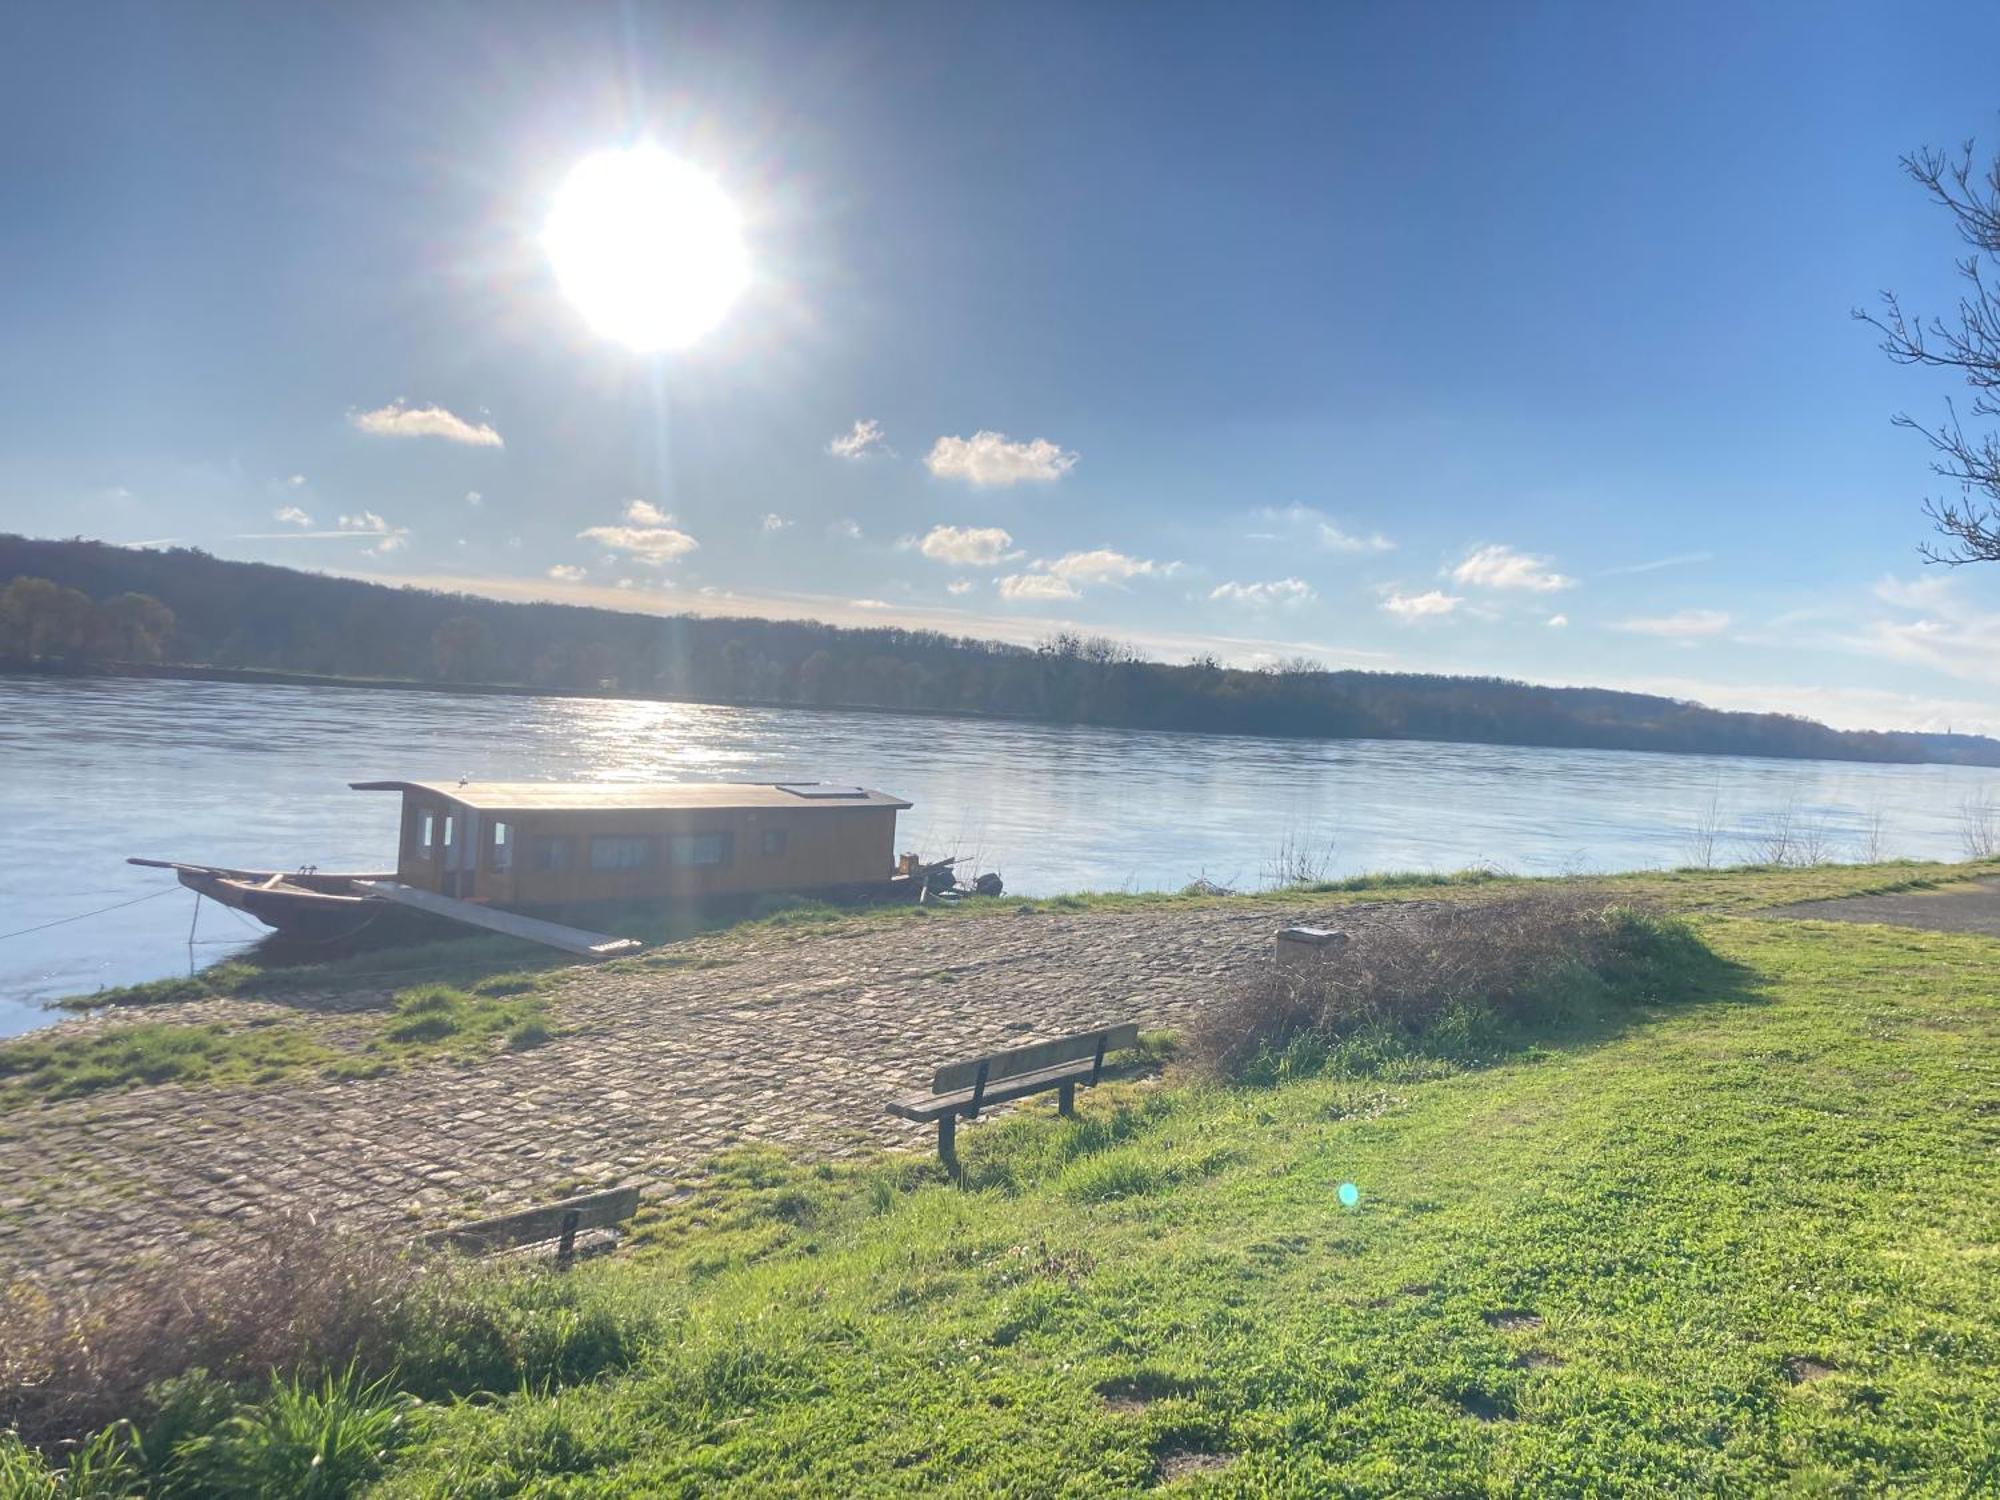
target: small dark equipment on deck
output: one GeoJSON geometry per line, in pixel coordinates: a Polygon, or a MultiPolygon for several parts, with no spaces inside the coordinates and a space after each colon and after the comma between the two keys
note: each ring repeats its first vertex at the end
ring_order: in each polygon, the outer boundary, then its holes
{"type": "Polygon", "coordinates": [[[426,1242],[477,1256],[506,1255],[532,1256],[552,1249],[557,1267],[566,1268],[577,1256],[609,1252],[619,1240],[619,1226],[637,1212],[640,1193],[638,1186],[624,1186],[575,1197],[555,1204],[490,1218],[427,1235],[426,1242]]]}
{"type": "Polygon", "coordinates": [[[889,1102],[887,1112],[906,1120],[937,1123],[939,1157],[954,1180],[962,1176],[955,1150],[955,1128],[958,1118],[975,1119],[984,1107],[1055,1089],[1059,1095],[1059,1110],[1066,1115],[1073,1113],[1075,1087],[1099,1082],[1107,1053],[1136,1046],[1138,1025],[1125,1023],[946,1065],[936,1072],[930,1093],[889,1102]]]}

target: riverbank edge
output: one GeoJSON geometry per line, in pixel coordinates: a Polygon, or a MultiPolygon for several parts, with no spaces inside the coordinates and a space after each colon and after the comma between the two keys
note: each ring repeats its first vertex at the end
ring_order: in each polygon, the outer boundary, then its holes
{"type": "Polygon", "coordinates": [[[1262,890],[1080,891],[1039,898],[1002,898],[945,905],[850,907],[805,902],[654,942],[638,957],[582,965],[567,955],[497,936],[476,935],[370,951],[321,964],[258,964],[254,952],[236,955],[189,976],[177,976],[45,1001],[49,1024],[0,1041],[0,1049],[19,1039],[41,1036],[69,1017],[140,1010],[169,1014],[177,1006],[216,1000],[270,1000],[295,1005],[312,996],[369,990],[384,996],[409,985],[432,983],[471,985],[525,973],[546,989],[567,976],[703,964],[716,946],[768,935],[883,932],[913,921],[958,921],[1054,914],[1083,916],[1170,907],[1192,910],[1226,906],[1249,913],[1368,901],[1460,899],[1482,890],[1518,885],[1586,885],[1683,912],[1729,911],[1945,887],[2000,872],[2000,857],[1956,862],[1893,860],[1868,864],[1744,865],[1555,876],[1512,875],[1480,867],[1448,872],[1389,871],[1262,890]]]}

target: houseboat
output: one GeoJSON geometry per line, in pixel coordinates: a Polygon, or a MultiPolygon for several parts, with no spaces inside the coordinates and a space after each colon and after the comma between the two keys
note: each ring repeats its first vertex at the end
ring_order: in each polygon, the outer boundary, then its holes
{"type": "Polygon", "coordinates": [[[401,795],[400,835],[395,872],[350,875],[237,869],[139,858],[130,863],[173,869],[183,885],[289,934],[313,939],[345,936],[401,910],[506,931],[596,955],[638,946],[558,924],[598,914],[658,905],[719,906],[763,895],[792,894],[839,900],[912,900],[950,880],[949,864],[925,866],[910,855],[895,861],[896,817],[913,804],[877,790],[830,784],[455,782],[371,781],[350,783],[355,790],[401,795]],[[578,939],[557,942],[549,927],[578,939]]]}

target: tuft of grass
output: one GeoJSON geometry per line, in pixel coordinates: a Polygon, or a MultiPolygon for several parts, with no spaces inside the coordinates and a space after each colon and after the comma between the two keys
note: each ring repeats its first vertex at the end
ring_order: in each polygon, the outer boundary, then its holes
{"type": "Polygon", "coordinates": [[[280,1023],[238,1028],[217,1023],[136,1022],[111,1026],[79,1036],[29,1037],[0,1044],[0,1112],[38,1101],[52,1101],[140,1084],[177,1083],[192,1085],[255,1082],[329,1062],[338,1056],[302,1027],[280,1023]]]}
{"type": "Polygon", "coordinates": [[[514,1051],[544,1044],[554,1037],[544,1001],[532,985],[525,988],[510,982],[495,992],[433,984],[416,987],[397,994],[390,1019],[365,1050],[370,1057],[406,1062],[422,1056],[443,1054],[460,1057],[476,1057],[490,1051],[498,1040],[514,1051]]]}
{"type": "Polygon", "coordinates": [[[186,1439],[175,1448],[169,1475],[177,1489],[222,1500],[250,1500],[281,1495],[304,1500],[347,1500],[378,1474],[397,1447],[409,1438],[414,1405],[385,1377],[369,1382],[351,1365],[314,1383],[273,1375],[264,1399],[243,1407],[212,1431],[186,1439]]]}

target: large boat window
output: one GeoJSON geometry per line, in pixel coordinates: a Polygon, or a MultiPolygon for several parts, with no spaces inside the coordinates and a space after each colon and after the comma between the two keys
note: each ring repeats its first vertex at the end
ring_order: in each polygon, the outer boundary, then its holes
{"type": "Polygon", "coordinates": [[[673,835],[670,842],[671,863],[676,867],[719,866],[728,864],[730,855],[730,835],[721,833],[673,835]]]}
{"type": "Polygon", "coordinates": [[[539,872],[557,872],[569,870],[571,861],[571,848],[569,839],[549,836],[540,836],[527,841],[526,848],[529,869],[539,872]]]}
{"type": "Polygon", "coordinates": [[[511,824],[496,821],[492,826],[492,846],[489,867],[493,872],[504,872],[511,869],[513,840],[511,824]]]}
{"type": "Polygon", "coordinates": [[[650,863],[651,840],[640,836],[601,835],[590,838],[590,867],[594,870],[627,870],[644,868],[650,863]]]}

